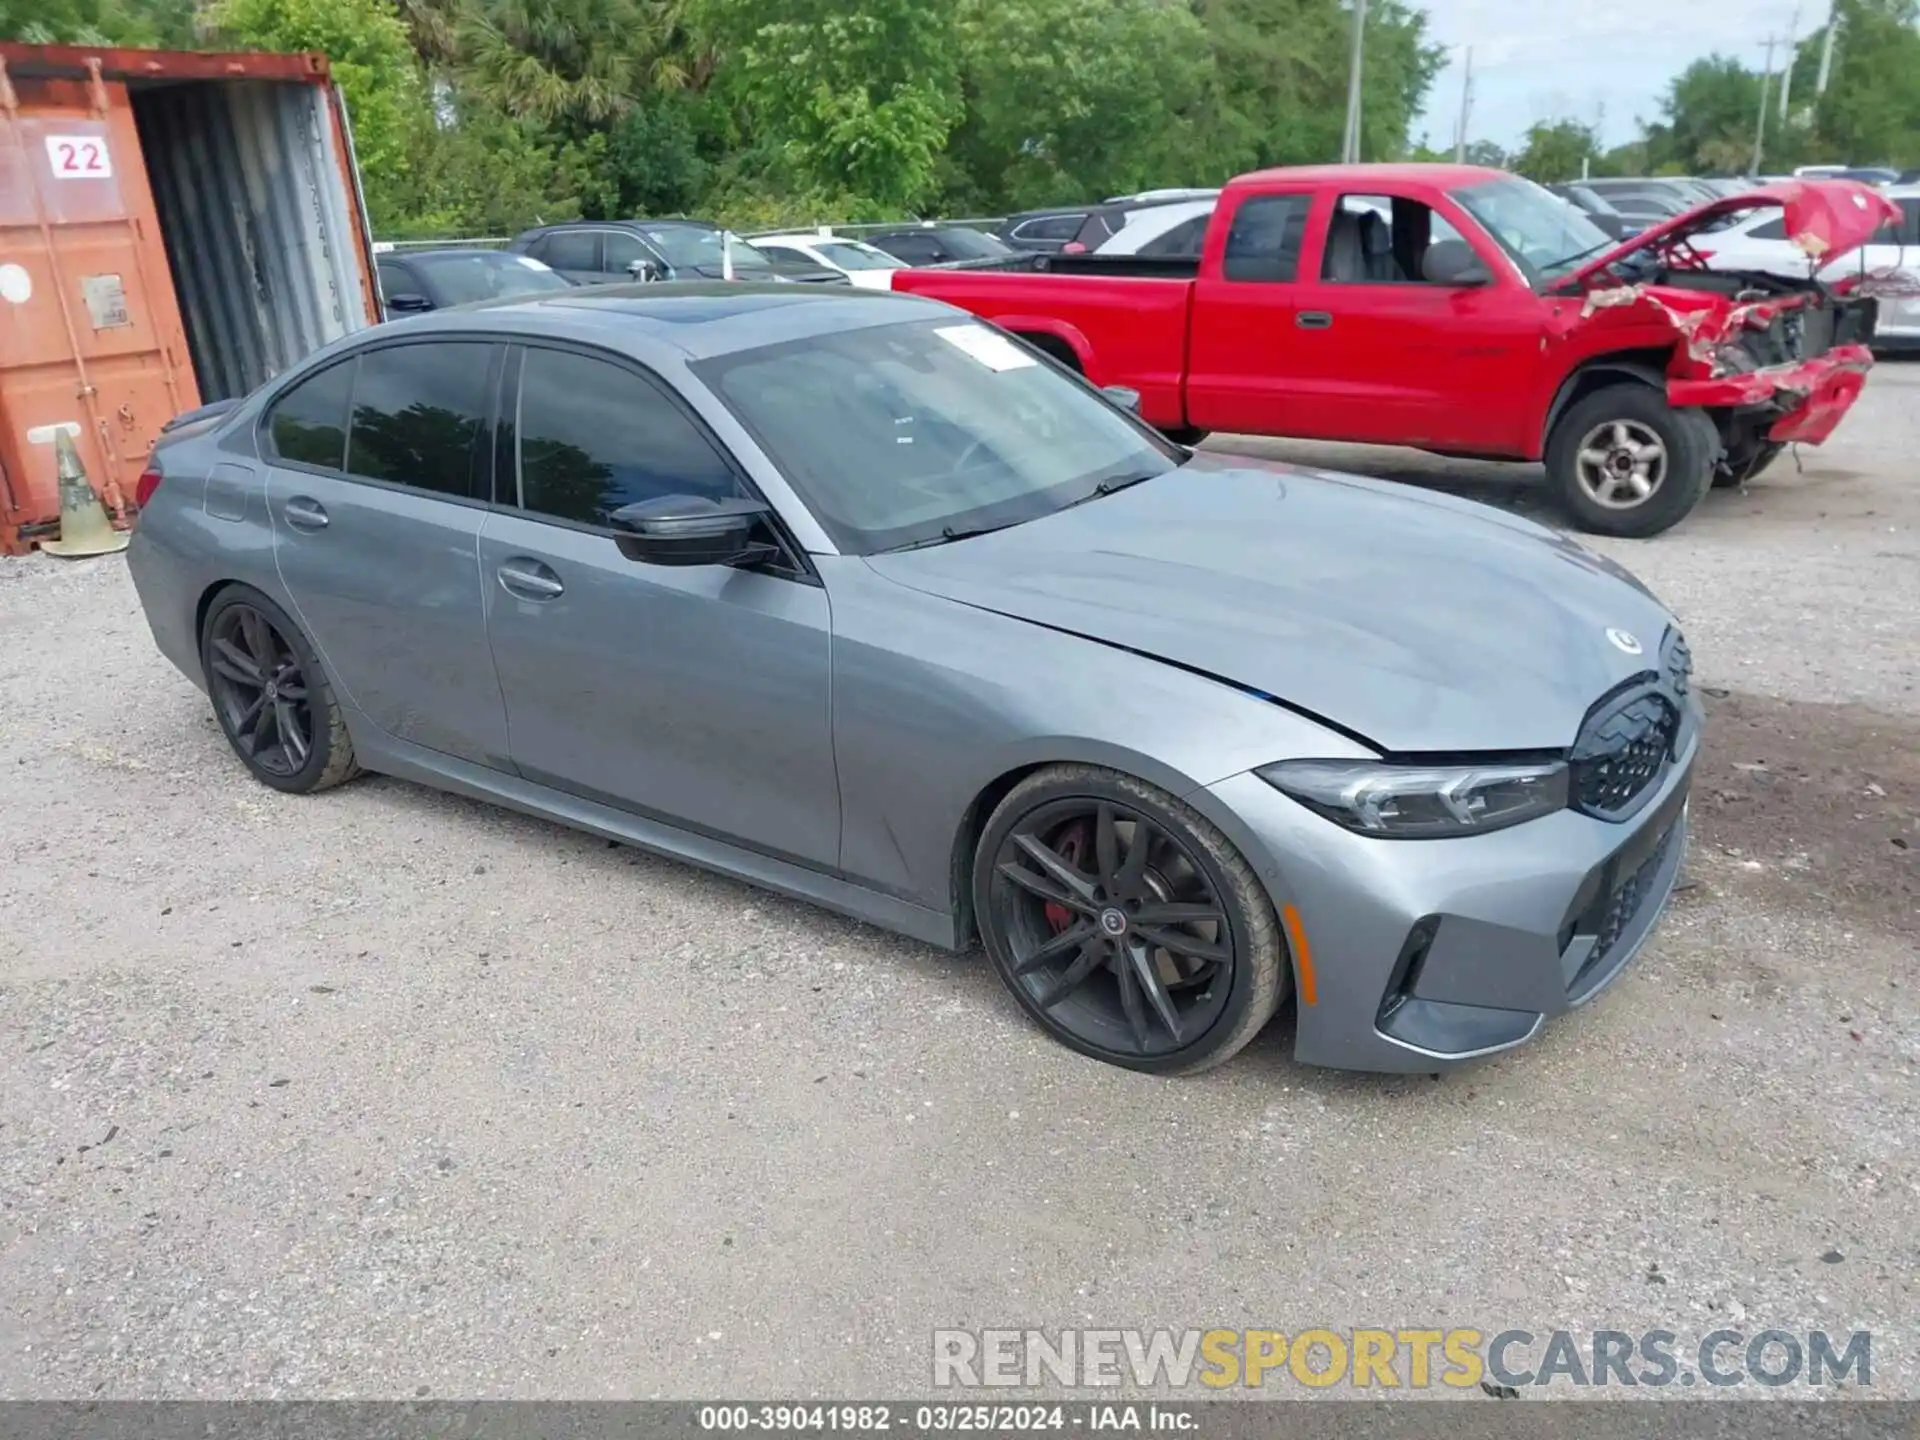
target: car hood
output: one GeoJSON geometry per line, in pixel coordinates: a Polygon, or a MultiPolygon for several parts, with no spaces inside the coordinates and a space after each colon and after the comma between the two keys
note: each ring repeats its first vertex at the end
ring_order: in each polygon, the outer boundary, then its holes
{"type": "Polygon", "coordinates": [[[1706,203],[1651,226],[1583,265],[1568,278],[1583,286],[1599,278],[1612,267],[1634,255],[1653,252],[1675,245],[1706,228],[1712,221],[1739,212],[1777,205],[1783,209],[1787,237],[1808,256],[1829,264],[1863,245],[1882,225],[1902,219],[1898,205],[1868,185],[1847,180],[1796,180],[1771,184],[1706,203]]]}
{"type": "Polygon", "coordinates": [[[1396,754],[1561,749],[1572,744],[1585,714],[1607,691],[1655,664],[1670,615],[1617,566],[1552,531],[1470,502],[1327,472],[1223,466],[1198,457],[1178,471],[1023,525],[935,547],[868,557],[872,569],[903,586],[1190,668],[1270,697],[1396,754]]]}

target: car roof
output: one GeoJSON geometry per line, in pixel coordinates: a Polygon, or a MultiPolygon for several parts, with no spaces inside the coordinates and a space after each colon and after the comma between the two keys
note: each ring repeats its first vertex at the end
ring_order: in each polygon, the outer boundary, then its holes
{"type": "Polygon", "coordinates": [[[910,224],[873,232],[861,238],[868,240],[923,234],[936,235],[943,233],[960,232],[974,233],[987,238],[994,238],[990,233],[973,226],[953,224],[910,224]]]}
{"type": "MultiPolygon", "coordinates": [[[[485,331],[505,337],[516,335],[580,340],[646,360],[674,353],[684,360],[698,360],[839,331],[947,317],[957,321],[966,318],[942,303],[903,293],[852,288],[730,282],[655,282],[642,284],[581,287],[484,300],[410,318],[404,326],[409,337],[437,331],[485,331]]],[[[377,328],[359,333],[371,342],[389,333],[377,328]]]]}

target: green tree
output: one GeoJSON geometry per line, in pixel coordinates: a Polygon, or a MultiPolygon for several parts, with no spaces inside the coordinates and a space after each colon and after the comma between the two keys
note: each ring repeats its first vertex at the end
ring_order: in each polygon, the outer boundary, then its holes
{"type": "Polygon", "coordinates": [[[434,122],[406,27],[389,0],[220,0],[208,14],[214,41],[222,46],[287,52],[317,50],[327,54],[352,116],[355,147],[372,221],[377,227],[400,219],[405,211],[401,203],[416,135],[434,122]]]}
{"type": "Polygon", "coordinates": [[[196,40],[194,0],[0,0],[0,38],[32,44],[68,43],[100,46],[121,45],[191,48],[196,40]]]}
{"type": "Polygon", "coordinates": [[[680,87],[688,82],[686,39],[679,0],[472,0],[459,14],[453,29],[462,87],[478,101],[513,117],[568,127],[574,137],[622,118],[645,92],[680,87]]]}
{"type": "Polygon", "coordinates": [[[1715,54],[1695,61],[1674,79],[1661,103],[1662,120],[1647,128],[1648,163],[1655,172],[1691,174],[1742,173],[1750,165],[1761,98],[1761,77],[1733,58],[1715,54]]]}
{"type": "Polygon", "coordinates": [[[1543,183],[1560,182],[1579,179],[1584,168],[1600,154],[1593,128],[1571,119],[1536,122],[1527,132],[1522,147],[1512,158],[1512,167],[1519,174],[1543,183]]]}
{"type": "Polygon", "coordinates": [[[965,118],[952,137],[943,176],[950,188],[943,200],[962,211],[1020,208],[1077,201],[1157,185],[1194,174],[1193,126],[1210,62],[1205,31],[1190,11],[1151,0],[973,0],[963,6],[961,21],[965,118]],[[1009,48],[1008,35],[1025,35],[1026,43],[1009,48]]]}
{"type": "Polygon", "coordinates": [[[752,126],[775,142],[766,153],[780,180],[815,203],[855,203],[897,214],[913,206],[934,188],[937,159],[962,112],[958,68],[959,30],[954,9],[917,0],[713,0],[704,13],[705,32],[734,71],[734,94],[752,126]]]}
{"type": "Polygon", "coordinates": [[[1799,48],[1793,94],[1813,100],[1814,142],[1822,159],[1855,164],[1889,163],[1912,164],[1920,157],[1920,7],[1912,0],[1834,0],[1838,24],[1832,73],[1826,93],[1814,100],[1820,33],[1799,48]]]}

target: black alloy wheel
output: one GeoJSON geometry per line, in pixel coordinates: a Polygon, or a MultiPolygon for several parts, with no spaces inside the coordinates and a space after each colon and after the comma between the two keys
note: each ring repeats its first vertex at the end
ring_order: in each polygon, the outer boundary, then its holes
{"type": "Polygon", "coordinates": [[[259,593],[235,586],[216,598],[206,617],[202,635],[202,658],[215,715],[232,747],[256,778],[275,788],[299,793],[326,788],[357,773],[343,718],[309,643],[280,608],[259,593]]]}
{"type": "Polygon", "coordinates": [[[1281,948],[1270,904],[1240,857],[1214,828],[1177,801],[1128,777],[1084,767],[1063,767],[1023,782],[990,819],[976,861],[976,906],[983,938],[1004,980],[1029,1013],[1058,1038],[1080,1051],[1122,1066],[1157,1071],[1209,1069],[1241,1048],[1270,1017],[1280,997],[1281,948]],[[1057,776],[1076,772],[1097,782],[1043,798],[1045,790],[1064,788],[1057,776]]]}

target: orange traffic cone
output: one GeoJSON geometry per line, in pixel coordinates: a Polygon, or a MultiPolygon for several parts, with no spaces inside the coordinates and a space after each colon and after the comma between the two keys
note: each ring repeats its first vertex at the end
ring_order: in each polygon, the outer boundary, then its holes
{"type": "Polygon", "coordinates": [[[87,477],[69,432],[63,428],[56,433],[61,532],[59,540],[42,542],[40,548],[48,553],[68,558],[95,556],[125,550],[131,537],[128,532],[114,530],[102,505],[87,477]]]}

